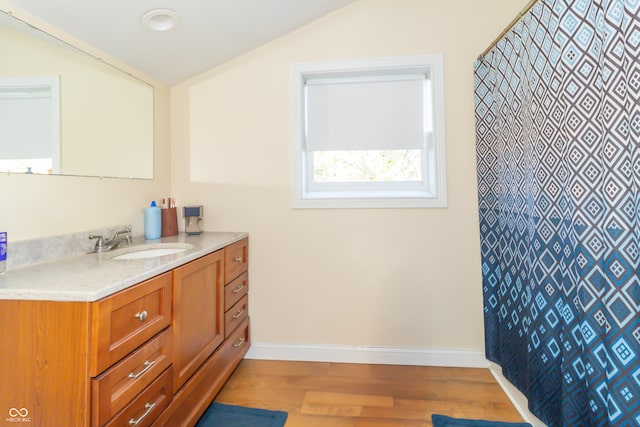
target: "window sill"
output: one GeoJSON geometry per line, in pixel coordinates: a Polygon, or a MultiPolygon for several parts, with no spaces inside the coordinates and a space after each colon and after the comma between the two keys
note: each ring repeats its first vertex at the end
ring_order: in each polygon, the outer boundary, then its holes
{"type": "Polygon", "coordinates": [[[294,197],[292,204],[293,209],[324,208],[328,209],[339,208],[447,208],[447,202],[446,197],[437,197],[431,194],[427,194],[421,193],[417,194],[392,197],[381,194],[377,196],[372,195],[355,197],[351,195],[331,193],[321,193],[309,193],[302,197],[294,197]]]}

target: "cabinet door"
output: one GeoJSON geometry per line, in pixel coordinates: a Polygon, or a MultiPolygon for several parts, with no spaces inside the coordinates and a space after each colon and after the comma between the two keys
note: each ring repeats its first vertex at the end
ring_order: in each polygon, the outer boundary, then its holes
{"type": "Polygon", "coordinates": [[[223,251],[220,250],[175,269],[173,280],[173,363],[174,369],[173,392],[177,392],[186,381],[214,351],[222,342],[224,338],[224,288],[223,251]]]}
{"type": "Polygon", "coordinates": [[[68,302],[0,300],[0,426],[44,427],[51,426],[84,426],[89,424],[89,408],[88,365],[87,360],[89,356],[87,341],[90,315],[89,302],[68,302]]]}

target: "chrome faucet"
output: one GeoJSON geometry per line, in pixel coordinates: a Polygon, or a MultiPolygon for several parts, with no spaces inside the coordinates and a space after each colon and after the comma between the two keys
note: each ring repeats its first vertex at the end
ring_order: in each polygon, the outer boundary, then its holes
{"type": "Polygon", "coordinates": [[[116,248],[124,242],[126,244],[131,244],[132,240],[131,229],[128,227],[121,230],[114,232],[111,238],[105,238],[100,235],[90,235],[88,239],[97,239],[95,246],[95,252],[98,253],[108,251],[116,248]]]}

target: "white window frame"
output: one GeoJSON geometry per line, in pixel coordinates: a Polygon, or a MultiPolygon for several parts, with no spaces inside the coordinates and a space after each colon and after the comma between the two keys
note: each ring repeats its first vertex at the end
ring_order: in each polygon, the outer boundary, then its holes
{"type": "Polygon", "coordinates": [[[441,208],[447,206],[445,157],[443,59],[441,54],[415,56],[292,64],[292,208],[441,208]],[[311,157],[306,149],[306,135],[305,86],[307,82],[316,79],[350,77],[364,78],[372,74],[383,74],[405,76],[426,71],[430,79],[432,96],[432,132],[430,138],[425,136],[423,151],[426,155],[426,160],[423,164],[423,175],[427,182],[426,187],[415,182],[399,183],[367,183],[363,185],[348,183],[314,183],[311,157]]]}
{"type": "Polygon", "coordinates": [[[44,76],[40,77],[4,77],[0,78],[0,98],[6,101],[16,100],[45,99],[49,100],[50,110],[49,118],[51,125],[51,132],[49,136],[49,144],[51,149],[52,165],[52,174],[59,174],[61,171],[61,141],[60,80],[59,76],[44,76]]]}

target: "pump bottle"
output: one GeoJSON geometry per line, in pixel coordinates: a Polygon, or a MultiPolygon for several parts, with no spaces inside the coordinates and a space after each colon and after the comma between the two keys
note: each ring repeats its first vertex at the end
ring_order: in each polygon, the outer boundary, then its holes
{"type": "Polygon", "coordinates": [[[149,240],[153,240],[161,238],[161,210],[156,204],[154,199],[149,207],[145,209],[145,239],[149,240]]]}

